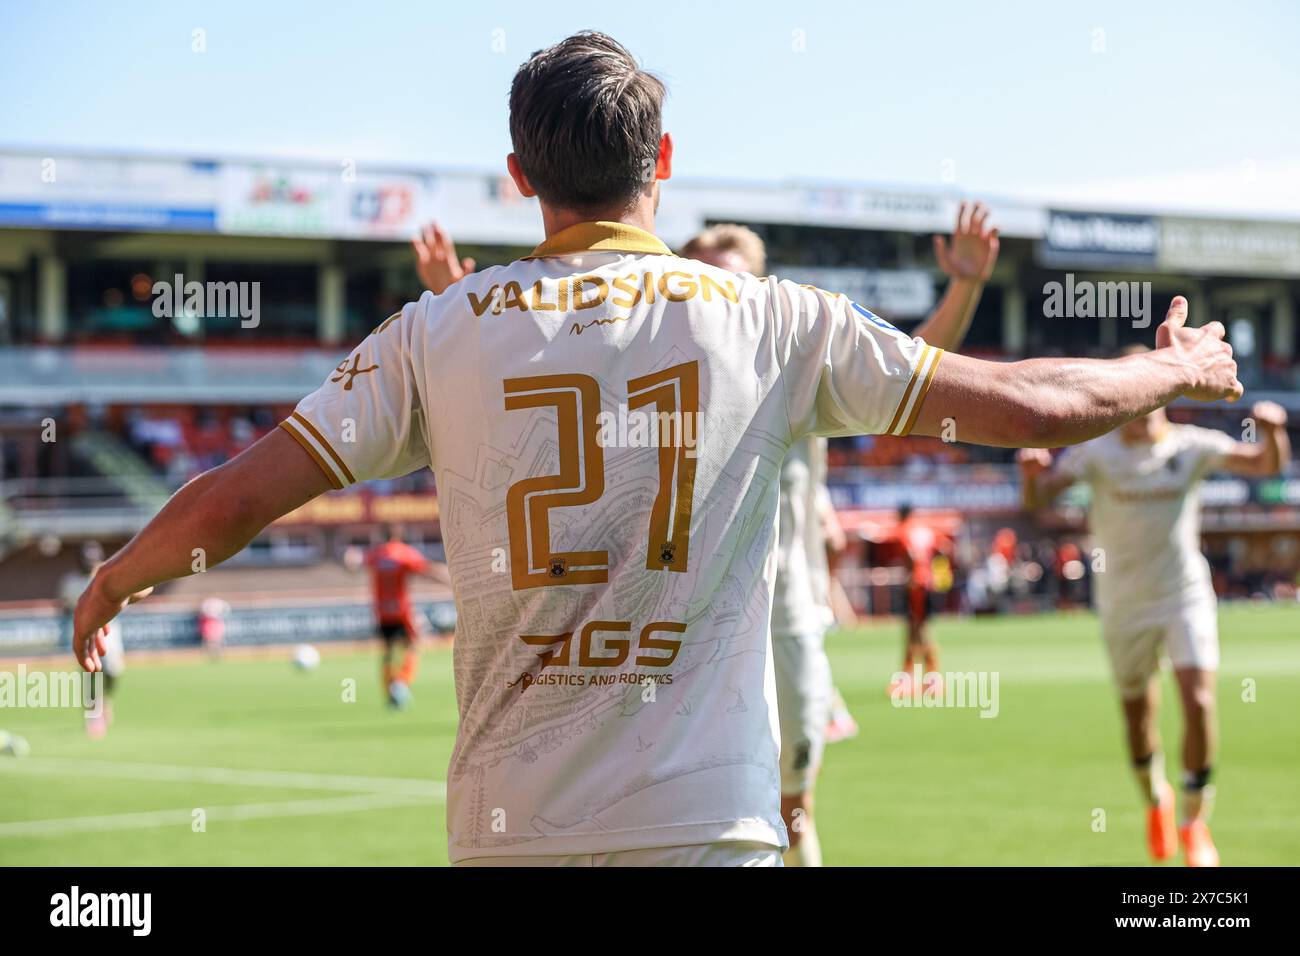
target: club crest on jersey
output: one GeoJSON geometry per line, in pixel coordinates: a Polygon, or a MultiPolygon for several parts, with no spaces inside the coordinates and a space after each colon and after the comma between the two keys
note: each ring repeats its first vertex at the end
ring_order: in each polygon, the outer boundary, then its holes
{"type": "Polygon", "coordinates": [[[338,382],[347,379],[342,390],[352,390],[354,380],[358,375],[373,371],[378,368],[378,364],[363,368],[359,367],[360,357],[358,353],[353,355],[350,368],[346,359],[334,370],[340,374],[336,377],[331,377],[330,382],[338,382]]]}
{"type": "Polygon", "coordinates": [[[881,328],[891,331],[898,332],[899,330],[893,325],[856,303],[851,303],[853,309],[869,321],[881,328]]]}
{"type": "Polygon", "coordinates": [[[675,558],[676,545],[671,543],[666,543],[660,546],[659,553],[659,559],[661,563],[667,565],[672,564],[675,558]]]}
{"type": "Polygon", "coordinates": [[[567,560],[560,557],[550,557],[548,565],[548,573],[551,578],[563,578],[567,573],[567,560]]]}

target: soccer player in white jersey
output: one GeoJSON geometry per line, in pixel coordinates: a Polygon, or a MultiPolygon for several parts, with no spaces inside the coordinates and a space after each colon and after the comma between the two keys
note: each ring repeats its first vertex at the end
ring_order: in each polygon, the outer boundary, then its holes
{"type": "Polygon", "coordinates": [[[664,87],[620,45],[602,34],[580,33],[534,55],[518,70],[511,87],[508,170],[523,196],[538,196],[546,239],[526,259],[471,274],[441,295],[425,294],[382,323],[285,422],[239,456],[189,483],[95,577],[76,607],[74,650],[82,667],[96,671],[105,628],[135,590],[191,572],[195,547],[214,565],[239,551],[272,520],[331,488],[433,467],[458,615],[454,667],[460,720],[447,780],[448,849],[453,863],[777,865],[787,842],[780,811],[777,716],[769,631],[780,464],[791,445],[809,435],[940,433],[951,418],[965,441],[1015,447],[1073,445],[1184,395],[1209,401],[1241,393],[1222,328],[1187,329],[1182,298],[1162,328],[1166,348],[1124,359],[990,363],[940,352],[838,295],[786,282],[742,276],[675,256],[652,234],[660,182],[671,176],[672,140],[660,126],[664,87]]]}
{"type": "MultiPolygon", "coordinates": [[[[779,509],[775,579],[771,616],[772,650],[780,733],[781,814],[791,843],[782,860],[786,866],[820,866],[823,858],[813,813],[813,792],[825,746],[833,684],[823,638],[834,617],[829,605],[829,579],[821,510],[829,504],[826,492],[826,439],[812,436],[795,443],[786,455],[779,472],[779,509]]],[[[682,256],[734,272],[758,276],[766,274],[766,250],[762,239],[749,228],[736,224],[718,224],[691,238],[682,249],[682,256]]]]}
{"type": "MultiPolygon", "coordinates": [[[[811,436],[793,445],[781,465],[775,585],[772,606],[772,648],[780,731],[781,814],[791,845],[782,858],[785,866],[821,866],[821,848],[812,814],[813,787],[820,768],[830,717],[832,689],[831,670],[824,644],[825,632],[835,618],[830,608],[829,578],[823,530],[823,510],[830,508],[826,485],[826,439],[811,436]]],[[[681,255],[735,273],[766,275],[765,242],[752,230],[740,224],[723,223],[709,227],[682,246],[681,255]]],[[[474,269],[473,259],[460,259],[450,234],[435,221],[424,228],[414,242],[417,272],[427,288],[439,295],[474,269]]]]}
{"type": "Polygon", "coordinates": [[[1090,523],[1096,544],[1104,552],[1105,566],[1093,576],[1097,609],[1125,719],[1127,743],[1142,794],[1148,805],[1147,843],[1154,860],[1170,859],[1177,853],[1180,836],[1188,866],[1216,866],[1219,858],[1206,821],[1214,789],[1209,784],[1216,751],[1215,681],[1219,658],[1216,605],[1209,567],[1200,550],[1200,482],[1207,473],[1219,469],[1249,476],[1273,475],[1285,467],[1290,457],[1284,408],[1264,401],[1251,409],[1259,440],[1245,443],[1216,430],[1170,423],[1161,407],[1093,441],[1069,448],[1055,460],[1042,448],[1020,451],[1024,501],[1031,509],[1047,503],[1076,481],[1091,487],[1090,523]],[[1165,776],[1157,716],[1161,654],[1172,662],[1184,715],[1182,804],[1179,823],[1175,823],[1175,793],[1165,776]]]}
{"type": "MultiPolygon", "coordinates": [[[[791,844],[783,859],[787,866],[821,866],[822,854],[813,808],[814,789],[825,748],[834,694],[830,662],[825,649],[825,636],[835,617],[830,605],[830,578],[823,525],[834,517],[826,484],[826,439],[811,436],[793,445],[781,466],[776,579],[772,607],[772,652],[776,679],[780,734],[781,811],[791,844]]],[[[936,259],[951,281],[937,309],[914,332],[928,344],[954,349],[963,340],[984,286],[996,262],[999,240],[983,205],[962,202],[951,241],[935,236],[936,259]]],[[[687,242],[681,255],[734,272],[758,276],[766,273],[766,248],[761,237],[743,225],[722,223],[710,227],[687,242]]],[[[457,262],[454,246],[440,257],[447,263],[457,262]]]]}

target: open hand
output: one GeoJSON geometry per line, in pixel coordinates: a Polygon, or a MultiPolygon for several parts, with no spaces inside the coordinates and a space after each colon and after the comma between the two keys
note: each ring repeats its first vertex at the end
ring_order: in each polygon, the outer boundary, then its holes
{"type": "Polygon", "coordinates": [[[423,284],[436,294],[440,294],[453,284],[475,269],[475,261],[471,258],[459,259],[453,240],[435,221],[423,226],[420,235],[413,239],[412,243],[416,256],[416,271],[423,284]]]}
{"type": "Polygon", "coordinates": [[[1258,425],[1270,428],[1285,428],[1288,421],[1288,413],[1282,405],[1269,401],[1261,401],[1254,404],[1252,408],[1251,415],[1258,425]]]}
{"type": "Polygon", "coordinates": [[[77,662],[86,672],[97,672],[103,669],[101,657],[106,651],[106,641],[110,623],[127,605],[147,597],[154,589],[148,588],[119,599],[108,595],[102,574],[97,573],[79,599],[74,612],[73,635],[73,650],[77,662]]]}
{"type": "Polygon", "coordinates": [[[943,272],[951,278],[986,282],[991,276],[1000,248],[998,230],[988,226],[989,210],[981,203],[969,204],[963,200],[959,208],[956,225],[949,244],[942,236],[936,235],[934,241],[936,259],[943,272]]]}

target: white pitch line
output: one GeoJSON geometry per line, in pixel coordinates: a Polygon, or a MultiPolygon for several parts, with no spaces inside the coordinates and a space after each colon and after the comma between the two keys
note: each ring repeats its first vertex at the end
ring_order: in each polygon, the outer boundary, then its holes
{"type": "Polygon", "coordinates": [[[444,782],[401,778],[319,774],[294,772],[202,767],[51,757],[25,757],[0,760],[0,772],[77,776],[102,776],[163,782],[199,783],[417,796],[427,799],[445,799],[446,789],[444,782]]]}
{"type": "MultiPolygon", "coordinates": [[[[203,807],[207,821],[227,822],[280,817],[336,814],[425,804],[428,796],[396,793],[376,793],[317,799],[223,806],[203,807]]],[[[0,823],[0,838],[67,835],[72,833],[174,826],[191,827],[195,807],[170,810],[0,823]]]]}

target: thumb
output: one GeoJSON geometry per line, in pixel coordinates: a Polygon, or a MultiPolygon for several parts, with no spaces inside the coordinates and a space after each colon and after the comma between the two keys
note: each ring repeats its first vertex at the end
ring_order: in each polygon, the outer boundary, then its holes
{"type": "Polygon", "coordinates": [[[1181,296],[1175,296],[1166,315],[1166,320],[1156,329],[1156,348],[1166,348],[1172,346],[1172,331],[1185,325],[1188,313],[1187,300],[1181,296]]]}
{"type": "Polygon", "coordinates": [[[476,264],[476,260],[468,257],[463,259],[461,264],[463,271],[467,274],[471,273],[475,270],[476,264]]]}
{"type": "Polygon", "coordinates": [[[154,588],[153,586],[149,586],[140,591],[134,593],[129,596],[127,600],[127,604],[132,604],[140,601],[150,596],[153,592],[154,588]]]}
{"type": "Polygon", "coordinates": [[[942,269],[947,261],[947,244],[943,236],[936,234],[933,237],[934,250],[937,261],[942,269]]]}
{"type": "Polygon", "coordinates": [[[1182,328],[1186,323],[1188,316],[1188,302],[1183,296],[1179,295],[1172,300],[1164,324],[1171,329],[1182,328]]]}

